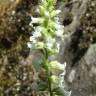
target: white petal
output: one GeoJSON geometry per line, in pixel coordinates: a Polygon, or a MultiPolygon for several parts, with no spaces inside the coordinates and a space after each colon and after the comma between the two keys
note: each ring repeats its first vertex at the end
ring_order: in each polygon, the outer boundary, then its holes
{"type": "Polygon", "coordinates": [[[32,45],[29,41],[27,44],[28,48],[32,48],[32,45]]]}
{"type": "Polygon", "coordinates": [[[58,53],[60,49],[60,44],[58,43],[56,43],[56,48],[58,53]]]}
{"type": "Polygon", "coordinates": [[[64,70],[65,66],[62,64],[58,63],[58,66],[60,70],[64,70]]]}
{"type": "Polygon", "coordinates": [[[44,19],[40,18],[31,17],[31,21],[32,19],[31,23],[42,23],[44,19]]]}
{"type": "Polygon", "coordinates": [[[30,21],[29,26],[33,27],[32,21],[31,23],[30,21]]]}
{"type": "Polygon", "coordinates": [[[52,49],[53,46],[55,42],[55,39],[49,38],[48,39],[46,45],[46,46],[48,49],[52,49]]]}
{"type": "Polygon", "coordinates": [[[47,17],[49,17],[49,12],[47,10],[45,13],[46,18],[47,17]]]}
{"type": "Polygon", "coordinates": [[[58,15],[61,11],[62,10],[56,10],[56,12],[58,15]]]}
{"type": "Polygon", "coordinates": [[[41,33],[36,31],[33,33],[33,36],[34,38],[41,37],[41,33]]]}
{"type": "Polygon", "coordinates": [[[61,30],[57,30],[56,32],[56,36],[60,36],[59,37],[63,35],[63,31],[61,30]]]}
{"type": "Polygon", "coordinates": [[[56,24],[60,24],[59,19],[58,17],[54,17],[54,20],[56,24]]]}
{"type": "Polygon", "coordinates": [[[64,27],[61,25],[55,24],[56,30],[56,35],[60,37],[62,37],[64,31],[64,27]]]}
{"type": "Polygon", "coordinates": [[[33,41],[31,42],[36,43],[37,42],[35,38],[33,37],[35,36],[30,36],[30,41],[33,41]]]}

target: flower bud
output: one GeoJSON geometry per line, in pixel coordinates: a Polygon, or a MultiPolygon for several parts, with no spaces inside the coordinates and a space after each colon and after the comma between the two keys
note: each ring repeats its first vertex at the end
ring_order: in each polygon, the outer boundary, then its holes
{"type": "Polygon", "coordinates": [[[49,67],[51,71],[54,75],[58,75],[64,71],[66,66],[65,64],[61,64],[57,61],[52,61],[49,63],[49,67]]]}
{"type": "Polygon", "coordinates": [[[51,81],[52,86],[51,84],[52,89],[57,88],[58,88],[59,84],[59,78],[57,76],[53,75],[50,77],[51,81]]]}
{"type": "Polygon", "coordinates": [[[43,42],[39,42],[36,44],[36,48],[39,49],[43,49],[44,47],[44,43],[43,42]]]}
{"type": "Polygon", "coordinates": [[[53,10],[51,13],[51,17],[53,17],[57,15],[62,11],[60,10],[53,10]]]}
{"type": "Polygon", "coordinates": [[[56,83],[55,84],[59,82],[59,78],[57,76],[53,75],[52,74],[51,79],[52,83],[56,83]]]}

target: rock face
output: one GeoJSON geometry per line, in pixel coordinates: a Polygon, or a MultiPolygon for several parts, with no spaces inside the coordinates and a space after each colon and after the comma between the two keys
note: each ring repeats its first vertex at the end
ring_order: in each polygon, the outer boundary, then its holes
{"type": "Polygon", "coordinates": [[[61,46],[61,50],[59,55],[58,58],[61,62],[67,62],[67,71],[66,78],[65,78],[72,90],[72,96],[96,96],[96,58],[95,60],[96,56],[96,19],[96,0],[67,0],[62,6],[62,2],[58,2],[58,5],[61,4],[62,13],[60,15],[61,21],[65,26],[65,33],[68,34],[64,37],[65,39],[61,46]]]}

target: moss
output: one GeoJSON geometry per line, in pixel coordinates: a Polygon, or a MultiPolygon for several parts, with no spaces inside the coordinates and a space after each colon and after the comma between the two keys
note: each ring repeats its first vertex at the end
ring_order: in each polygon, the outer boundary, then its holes
{"type": "MultiPolygon", "coordinates": [[[[3,1],[5,0],[0,0],[0,36],[0,96],[24,96],[24,94],[27,96],[33,96],[32,94],[31,85],[33,81],[34,78],[31,76],[35,76],[34,75],[33,67],[31,65],[29,66],[25,66],[21,64],[20,65],[20,61],[23,59],[25,59],[28,57],[29,53],[30,50],[27,47],[27,43],[29,39],[29,37],[31,33],[32,29],[29,25],[29,24],[31,20],[30,16],[33,9],[34,5],[38,3],[38,0],[11,0],[3,1]],[[24,77],[26,73],[27,78],[25,81],[21,79],[25,78],[24,77]],[[27,86],[24,90],[23,89],[24,86],[27,86]],[[26,89],[29,88],[28,90],[26,89]],[[26,95],[27,94],[29,95],[26,95]]],[[[33,11],[32,15],[34,13],[33,11]]]]}
{"type": "Polygon", "coordinates": [[[81,19],[81,24],[83,27],[84,32],[83,30],[84,38],[88,38],[86,40],[86,42],[95,43],[96,43],[96,10],[95,5],[96,7],[96,1],[94,0],[93,1],[89,1],[88,4],[87,9],[85,14],[81,19]]]}

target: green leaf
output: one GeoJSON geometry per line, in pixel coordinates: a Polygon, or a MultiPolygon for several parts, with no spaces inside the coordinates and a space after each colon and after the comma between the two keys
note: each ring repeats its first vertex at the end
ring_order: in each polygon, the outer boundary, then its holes
{"type": "Polygon", "coordinates": [[[39,86],[38,84],[38,90],[40,91],[44,91],[48,89],[48,84],[43,82],[40,82],[39,86]]]}
{"type": "Polygon", "coordinates": [[[64,89],[60,88],[59,86],[57,89],[56,87],[53,91],[54,94],[58,96],[65,96],[64,91],[64,89]]]}

